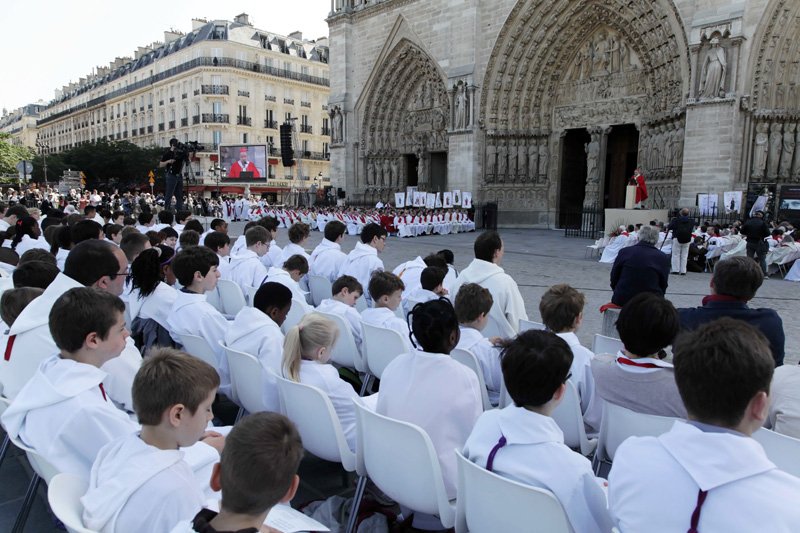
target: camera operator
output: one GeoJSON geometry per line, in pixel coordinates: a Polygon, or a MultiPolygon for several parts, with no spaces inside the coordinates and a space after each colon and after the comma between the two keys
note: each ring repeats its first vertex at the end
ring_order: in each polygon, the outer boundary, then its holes
{"type": "Polygon", "coordinates": [[[173,194],[176,199],[176,210],[183,210],[183,185],[181,172],[184,164],[187,160],[189,156],[187,148],[180,143],[175,137],[169,140],[170,147],[163,155],[159,164],[159,168],[166,168],[166,186],[165,203],[164,208],[169,211],[173,194]]]}

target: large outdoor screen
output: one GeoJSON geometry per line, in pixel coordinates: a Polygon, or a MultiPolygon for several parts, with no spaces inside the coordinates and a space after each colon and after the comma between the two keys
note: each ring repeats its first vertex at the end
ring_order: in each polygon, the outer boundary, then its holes
{"type": "Polygon", "coordinates": [[[225,169],[224,179],[230,181],[266,181],[268,174],[268,166],[266,145],[226,145],[220,147],[219,151],[220,155],[220,165],[225,169]]]}

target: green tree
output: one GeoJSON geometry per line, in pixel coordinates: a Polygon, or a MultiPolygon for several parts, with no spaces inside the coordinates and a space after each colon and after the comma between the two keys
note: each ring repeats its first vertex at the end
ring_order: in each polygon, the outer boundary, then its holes
{"type": "Polygon", "coordinates": [[[17,173],[16,166],[19,161],[24,160],[31,160],[34,155],[34,151],[30,148],[11,144],[11,134],[0,133],[0,173],[17,173]]]}

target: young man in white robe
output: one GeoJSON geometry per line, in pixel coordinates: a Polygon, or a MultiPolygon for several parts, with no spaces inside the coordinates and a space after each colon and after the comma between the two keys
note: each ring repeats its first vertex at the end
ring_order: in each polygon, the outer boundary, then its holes
{"type": "Polygon", "coordinates": [[[311,263],[309,271],[309,276],[318,276],[326,278],[332,283],[339,277],[339,272],[348,255],[341,251],[341,243],[346,232],[346,226],[341,222],[337,220],[332,220],[325,225],[324,234],[324,238],[311,254],[311,263]]]}
{"type": "Polygon", "coordinates": [[[110,442],[100,450],[91,470],[88,490],[81,500],[83,507],[83,524],[88,528],[105,533],[120,531],[168,531],[179,521],[193,517],[204,504],[204,486],[208,487],[207,480],[201,485],[197,482],[181,448],[190,447],[200,441],[214,442],[221,452],[225,438],[215,432],[207,432],[206,427],[213,417],[211,408],[219,382],[217,371],[202,360],[170,348],[158,348],[150,351],[134,381],[133,392],[136,414],[142,426],[140,431],[110,442]]]}
{"type": "Polygon", "coordinates": [[[516,282],[499,265],[502,261],[504,250],[503,242],[499,234],[493,231],[487,231],[477,237],[474,244],[475,259],[461,272],[450,291],[456,295],[461,285],[465,283],[476,283],[486,288],[491,292],[494,302],[490,315],[490,326],[484,331],[492,336],[513,337],[518,332],[520,318],[527,321],[528,317],[522,297],[516,282]]]}
{"type": "Polygon", "coordinates": [[[774,369],[774,362],[767,339],[753,326],[725,317],[680,336],[673,348],[676,383],[688,412],[688,421],[676,421],[671,430],[658,437],[630,437],[617,450],[609,479],[609,506],[613,520],[621,531],[671,532],[676,531],[795,531],[800,523],[800,508],[796,504],[800,496],[800,479],[779,470],[752,436],[764,423],[768,415],[770,386],[774,369]],[[652,494],[661,495],[653,502],[652,494]]]}
{"type": "Polygon", "coordinates": [[[304,246],[308,239],[310,234],[310,229],[308,225],[303,223],[295,223],[288,229],[288,235],[290,242],[282,251],[280,263],[272,266],[281,267],[288,258],[294,255],[301,255],[306,259],[310,267],[312,263],[311,257],[305,250],[304,246]]]}
{"type": "Polygon", "coordinates": [[[217,231],[213,231],[206,236],[202,244],[215,252],[219,260],[219,264],[217,268],[221,278],[226,278],[231,261],[231,252],[230,239],[227,234],[217,231]]]}
{"type": "Polygon", "coordinates": [[[267,276],[267,281],[279,283],[289,288],[292,292],[293,306],[295,302],[303,308],[303,314],[313,311],[313,306],[307,303],[306,294],[302,289],[300,285],[300,281],[308,272],[308,264],[304,256],[298,255],[294,255],[287,259],[281,268],[273,266],[268,269],[267,276]]]}
{"type": "Polygon", "coordinates": [[[316,311],[340,316],[348,323],[355,342],[358,349],[361,350],[363,335],[361,324],[361,316],[355,308],[355,304],[358,299],[363,293],[363,288],[359,282],[351,276],[342,276],[332,283],[332,297],[324,300],[317,306],[316,311]]]}
{"type": "Polygon", "coordinates": [[[263,396],[264,403],[268,409],[276,412],[280,410],[277,385],[274,375],[280,374],[283,351],[284,337],[281,328],[292,305],[292,291],[281,283],[265,282],[256,292],[253,298],[253,306],[245,306],[240,310],[226,332],[224,342],[228,348],[249,354],[257,358],[265,370],[262,375],[265,385],[263,396]]]}
{"type": "MultiPolygon", "coordinates": [[[[360,235],[360,241],[348,255],[341,268],[339,275],[350,275],[357,279],[362,286],[369,286],[370,279],[374,271],[384,271],[383,261],[377,256],[384,249],[388,235],[386,229],[377,224],[372,223],[366,225],[360,235]]],[[[367,293],[367,301],[370,302],[371,296],[367,293]]]]}
{"type": "Polygon", "coordinates": [[[402,301],[403,282],[395,275],[387,272],[379,271],[374,274],[367,287],[375,306],[362,310],[361,317],[363,323],[396,331],[402,338],[408,351],[413,350],[409,335],[409,328],[407,322],[398,316],[396,312],[402,301]]]}
{"type": "Polygon", "coordinates": [[[246,241],[246,248],[237,254],[232,256],[229,264],[225,269],[224,279],[229,279],[239,286],[243,295],[246,295],[251,287],[259,287],[267,277],[267,269],[259,259],[267,253],[271,239],[269,232],[265,228],[256,225],[247,230],[245,235],[246,241]]]}
{"type": "Polygon", "coordinates": [[[402,303],[404,314],[406,317],[415,305],[443,297],[447,297],[448,292],[443,285],[444,280],[447,270],[437,267],[427,267],[420,273],[420,285],[408,293],[402,303]]]}
{"type": "Polygon", "coordinates": [[[563,441],[563,433],[551,416],[565,394],[573,354],[566,342],[550,332],[529,329],[517,336],[503,352],[502,366],[505,385],[514,403],[504,408],[487,411],[479,418],[463,449],[463,454],[473,462],[498,475],[550,491],[559,500],[574,532],[603,533],[611,530],[611,523],[602,486],[606,483],[595,477],[589,460],[568,448],[563,441]]]}

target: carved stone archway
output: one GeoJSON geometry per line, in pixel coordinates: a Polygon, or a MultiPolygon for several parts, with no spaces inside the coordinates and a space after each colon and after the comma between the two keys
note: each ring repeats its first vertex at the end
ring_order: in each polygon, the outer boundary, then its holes
{"type": "Polygon", "coordinates": [[[448,151],[447,125],[450,114],[450,104],[444,77],[433,60],[419,47],[405,38],[393,48],[381,65],[364,102],[359,147],[359,158],[364,177],[357,185],[358,191],[379,190],[383,193],[401,190],[405,187],[407,174],[417,172],[419,190],[425,190],[430,176],[430,153],[448,151]],[[409,160],[404,155],[414,155],[419,162],[416,169],[408,169],[409,160]]]}
{"type": "MultiPolygon", "coordinates": [[[[640,160],[655,180],[654,188],[674,193],[680,180],[679,156],[683,142],[683,115],[690,71],[688,45],[679,14],[670,0],[520,0],[513,9],[498,37],[487,66],[480,109],[480,123],[486,132],[482,189],[485,197],[501,197],[495,190],[512,188],[546,190],[546,195],[531,193],[531,199],[547,198],[546,205],[511,205],[512,209],[551,209],[560,173],[561,137],[567,128],[584,128],[597,133],[598,148],[588,155],[605,161],[605,132],[611,124],[634,123],[640,130],[640,160]],[[648,151],[655,146],[658,157],[648,151]],[[669,151],[670,158],[660,155],[669,151]]],[[[596,165],[600,174],[592,179],[602,181],[605,164],[596,165]]],[[[598,195],[598,190],[588,183],[586,195],[598,195]]]]}

